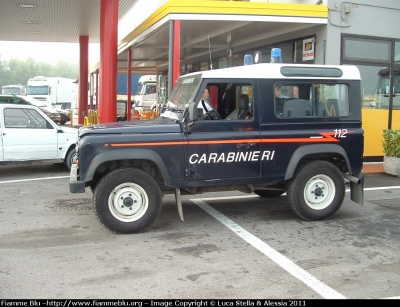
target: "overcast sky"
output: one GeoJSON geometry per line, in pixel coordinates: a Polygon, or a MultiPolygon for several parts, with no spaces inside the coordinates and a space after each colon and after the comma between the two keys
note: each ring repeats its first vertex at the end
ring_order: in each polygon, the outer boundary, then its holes
{"type": "MultiPolygon", "coordinates": [[[[2,60],[10,60],[11,58],[25,60],[30,57],[38,62],[46,62],[54,64],[61,60],[70,63],[79,63],[79,43],[58,43],[50,42],[52,43],[42,42],[18,42],[0,41],[0,54],[2,60]]],[[[100,57],[99,54],[99,44],[89,44],[89,66],[99,62],[100,57]]]]}

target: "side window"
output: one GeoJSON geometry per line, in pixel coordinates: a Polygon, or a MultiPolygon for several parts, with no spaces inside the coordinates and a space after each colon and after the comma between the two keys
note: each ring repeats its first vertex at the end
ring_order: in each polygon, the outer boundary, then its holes
{"type": "Polygon", "coordinates": [[[246,82],[242,83],[210,83],[206,85],[199,100],[198,109],[201,109],[199,114],[204,113],[204,108],[202,105],[202,101],[206,101],[215,108],[222,120],[248,120],[253,118],[253,86],[251,83],[246,82]]]}
{"type": "Polygon", "coordinates": [[[28,125],[29,121],[29,117],[23,109],[11,109],[5,108],[4,111],[4,118],[5,128],[26,128],[28,125]]]}
{"type": "Polygon", "coordinates": [[[313,82],[303,83],[279,83],[274,85],[274,91],[275,95],[274,99],[276,116],[282,118],[305,117],[344,117],[349,115],[348,86],[347,84],[340,84],[336,83],[332,84],[320,83],[313,82]]]}
{"type": "Polygon", "coordinates": [[[10,97],[10,102],[14,104],[25,104],[21,101],[22,100],[16,97],[10,97]]]}
{"type": "Polygon", "coordinates": [[[316,115],[322,117],[342,117],[349,116],[348,85],[346,84],[315,84],[315,97],[317,101],[316,110],[316,115]]]}
{"type": "Polygon", "coordinates": [[[4,111],[4,120],[6,128],[12,128],[47,129],[48,127],[47,122],[36,110],[30,109],[9,109],[7,107],[4,111]]]}
{"type": "Polygon", "coordinates": [[[151,94],[156,93],[156,87],[155,83],[153,86],[153,84],[149,84],[148,86],[147,84],[146,90],[146,94],[151,94]]]}

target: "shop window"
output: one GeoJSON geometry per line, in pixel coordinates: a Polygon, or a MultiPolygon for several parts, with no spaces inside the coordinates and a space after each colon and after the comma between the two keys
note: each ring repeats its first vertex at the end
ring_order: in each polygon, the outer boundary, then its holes
{"type": "Polygon", "coordinates": [[[203,61],[201,62],[200,63],[200,71],[210,70],[208,69],[210,69],[209,64],[209,62],[207,61],[203,61]]]}
{"type": "MultiPolygon", "coordinates": [[[[282,53],[282,62],[285,63],[293,63],[293,42],[285,42],[287,43],[278,44],[277,43],[276,48],[280,48],[282,53]]],[[[269,56],[268,62],[270,62],[270,58],[269,56]]]]}
{"type": "Polygon", "coordinates": [[[218,58],[218,69],[223,68],[227,68],[228,66],[228,61],[226,57],[222,57],[224,58],[218,58]]]}
{"type": "Polygon", "coordinates": [[[400,64],[400,42],[398,41],[396,41],[395,44],[395,59],[394,57],[395,64],[400,64]]]}
{"type": "Polygon", "coordinates": [[[386,40],[381,40],[369,38],[361,38],[357,37],[343,36],[343,52],[342,54],[343,60],[372,61],[370,62],[386,62],[390,63],[391,59],[391,42],[386,40]]]}

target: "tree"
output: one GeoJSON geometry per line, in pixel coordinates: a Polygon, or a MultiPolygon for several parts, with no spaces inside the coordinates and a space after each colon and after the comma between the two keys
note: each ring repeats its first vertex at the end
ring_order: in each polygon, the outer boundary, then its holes
{"type": "Polygon", "coordinates": [[[78,64],[60,61],[54,65],[44,62],[35,62],[33,58],[29,58],[25,61],[11,58],[9,61],[2,60],[0,53],[0,86],[15,84],[22,84],[26,85],[29,78],[33,78],[35,76],[58,77],[71,78],[76,78],[79,73],[79,69],[78,64]]]}

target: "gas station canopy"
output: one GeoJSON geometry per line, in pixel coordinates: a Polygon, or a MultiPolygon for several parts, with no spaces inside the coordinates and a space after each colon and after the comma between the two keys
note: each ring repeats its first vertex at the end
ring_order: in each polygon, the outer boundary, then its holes
{"type": "MultiPolygon", "coordinates": [[[[206,57],[225,56],[229,50],[247,49],[268,43],[268,39],[272,39],[285,34],[327,23],[327,6],[309,4],[224,1],[152,0],[119,0],[118,72],[127,72],[127,50],[132,48],[132,73],[143,74],[154,74],[161,69],[167,69],[168,65],[171,20],[180,20],[180,62],[190,62],[206,57]],[[147,3],[147,8],[142,6],[147,3]]],[[[0,14],[0,41],[58,42],[79,43],[79,36],[89,36],[89,43],[100,43],[100,0],[26,0],[22,1],[2,0],[0,14]]]]}

